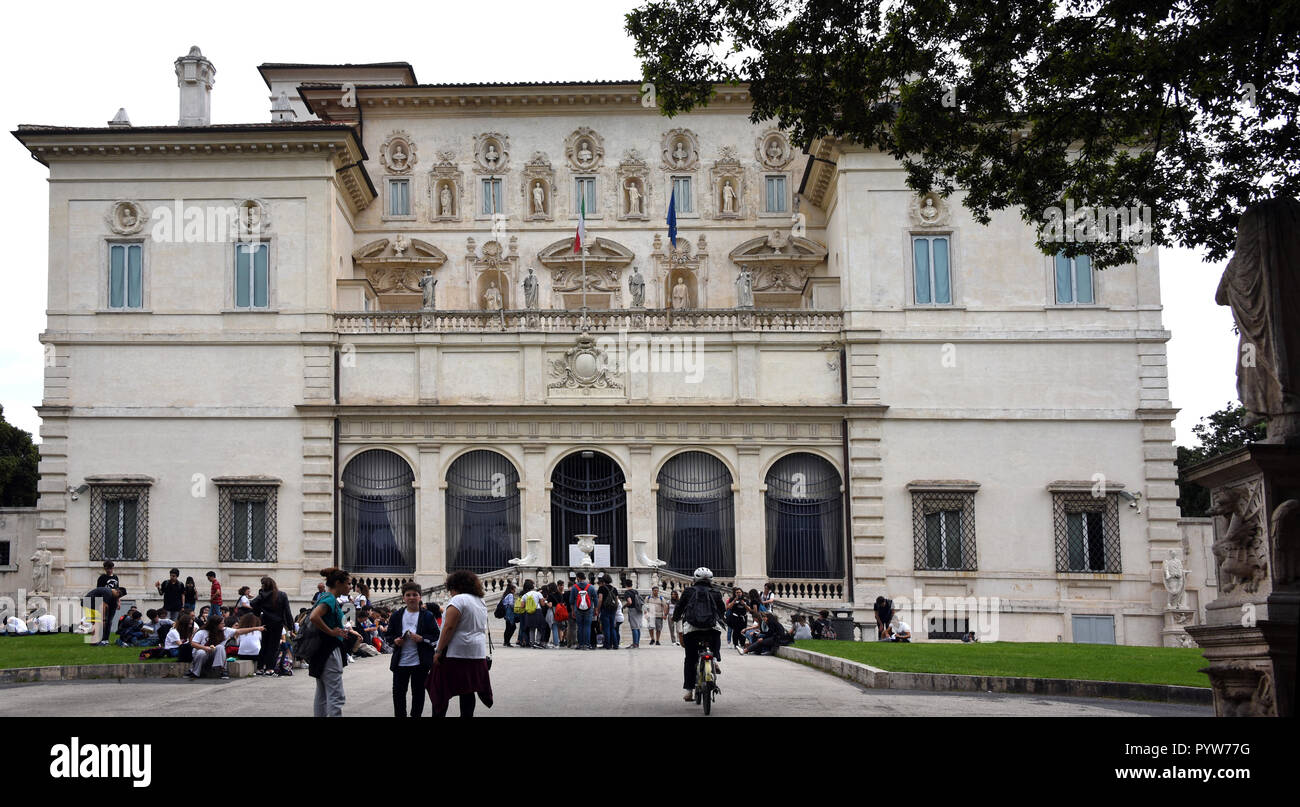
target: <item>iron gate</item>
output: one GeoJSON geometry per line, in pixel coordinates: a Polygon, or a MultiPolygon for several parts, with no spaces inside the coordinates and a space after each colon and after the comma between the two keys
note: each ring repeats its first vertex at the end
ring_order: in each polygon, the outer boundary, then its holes
{"type": "Polygon", "coordinates": [[[611,566],[622,567],[627,565],[626,491],[624,472],[612,458],[599,452],[585,451],[565,456],[552,474],[551,513],[552,558],[554,563],[567,564],[573,536],[580,534],[593,534],[597,544],[611,545],[611,566]]]}
{"type": "Polygon", "coordinates": [[[415,497],[413,473],[406,461],[392,451],[370,448],[349,461],[342,476],[341,507],[343,523],[343,564],[350,572],[369,574],[409,574],[414,571],[415,549],[415,497]]]}
{"type": "Polygon", "coordinates": [[[688,451],[671,457],[657,476],[658,556],[673,571],[689,575],[700,566],[708,567],[716,577],[735,575],[735,548],[732,476],[724,464],[712,455],[697,451],[688,451]]]}
{"type": "Polygon", "coordinates": [[[503,455],[487,450],[475,450],[458,457],[447,472],[446,512],[446,554],[448,570],[468,570],[479,574],[508,567],[508,559],[521,557],[519,475],[512,463],[503,455]]]}
{"type": "Polygon", "coordinates": [[[841,485],[839,473],[825,459],[809,453],[796,453],[782,458],[773,465],[766,478],[766,539],[768,576],[776,578],[801,578],[840,579],[844,574],[842,530],[841,485]]]}

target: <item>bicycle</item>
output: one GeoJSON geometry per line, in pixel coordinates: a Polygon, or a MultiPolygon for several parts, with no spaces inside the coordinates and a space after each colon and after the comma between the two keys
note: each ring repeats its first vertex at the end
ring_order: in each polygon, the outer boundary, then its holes
{"type": "Polygon", "coordinates": [[[721,691],[716,682],[717,665],[711,649],[707,643],[702,643],[699,649],[698,662],[696,674],[695,697],[696,704],[703,706],[704,713],[707,717],[711,712],[712,701],[721,691]]]}

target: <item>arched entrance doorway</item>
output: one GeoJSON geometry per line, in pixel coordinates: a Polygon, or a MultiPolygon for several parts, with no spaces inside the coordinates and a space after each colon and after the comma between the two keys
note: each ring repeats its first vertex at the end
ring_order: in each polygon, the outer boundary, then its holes
{"type": "Polygon", "coordinates": [[[666,562],[670,570],[689,575],[700,566],[708,567],[716,576],[731,576],[735,574],[734,512],[731,473],[720,460],[706,452],[688,451],[671,457],[658,474],[658,557],[666,562]]]}
{"type": "Polygon", "coordinates": [[[773,464],[766,477],[766,529],[767,575],[774,578],[801,578],[838,579],[844,576],[844,557],[841,485],[840,475],[828,461],[809,452],[785,456],[773,464]]]}
{"type": "Polygon", "coordinates": [[[557,565],[567,565],[569,561],[569,546],[576,534],[595,534],[597,543],[610,546],[611,565],[615,567],[627,566],[627,541],[625,476],[619,465],[609,456],[597,451],[580,451],[564,457],[552,473],[551,510],[552,562],[557,565]]]}
{"type": "Polygon", "coordinates": [[[342,566],[351,572],[365,574],[411,574],[415,567],[415,496],[413,472],[405,460],[393,452],[382,449],[371,449],[362,452],[348,462],[342,475],[341,507],[343,540],[342,566]]]}
{"type": "Polygon", "coordinates": [[[508,559],[520,557],[520,516],[519,475],[513,464],[504,455],[488,450],[474,450],[460,456],[452,464],[447,473],[445,534],[447,571],[466,570],[483,573],[508,567],[508,559]]]}

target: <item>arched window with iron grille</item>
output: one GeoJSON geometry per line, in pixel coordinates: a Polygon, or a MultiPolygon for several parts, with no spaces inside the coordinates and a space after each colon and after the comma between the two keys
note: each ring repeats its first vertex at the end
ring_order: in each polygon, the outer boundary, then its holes
{"type": "Polygon", "coordinates": [[[513,464],[504,455],[488,450],[473,450],[457,458],[447,471],[446,506],[446,559],[448,571],[465,570],[480,574],[508,567],[508,559],[521,557],[519,475],[513,464]]]}
{"type": "Polygon", "coordinates": [[[687,451],[672,457],[665,464],[657,476],[658,557],[666,562],[669,570],[690,575],[699,566],[707,567],[717,576],[735,575],[735,545],[732,476],[724,464],[714,456],[701,451],[687,451]]]}
{"type": "Polygon", "coordinates": [[[844,555],[841,486],[841,476],[827,460],[810,453],[796,453],[785,456],[773,464],[766,477],[766,528],[767,576],[774,578],[838,579],[844,577],[844,555]]]}
{"type": "Polygon", "coordinates": [[[352,458],[343,471],[341,498],[343,545],[342,566],[355,574],[413,574],[415,563],[415,497],[413,472],[405,460],[393,452],[382,449],[369,449],[352,458]]]}
{"type": "Polygon", "coordinates": [[[566,565],[569,560],[569,548],[577,534],[593,534],[597,544],[610,545],[611,566],[622,567],[627,565],[627,524],[625,478],[623,471],[611,457],[596,451],[579,451],[564,457],[552,473],[551,508],[553,562],[566,565]]]}

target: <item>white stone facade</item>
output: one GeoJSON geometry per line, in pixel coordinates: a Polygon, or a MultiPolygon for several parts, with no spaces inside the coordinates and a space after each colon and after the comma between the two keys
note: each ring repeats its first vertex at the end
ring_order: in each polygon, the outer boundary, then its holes
{"type": "MultiPolygon", "coordinates": [[[[343,472],[366,449],[395,451],[410,469],[413,546],[404,568],[372,571],[373,578],[438,582],[448,567],[449,470],[465,452],[488,449],[505,457],[518,476],[517,554],[537,538],[543,566],[567,564],[551,550],[557,466],[585,450],[610,457],[624,480],[626,565],[636,567],[632,541],[661,548],[657,501],[664,464],[681,451],[705,451],[730,475],[735,581],[748,589],[769,579],[765,513],[769,470],[786,455],[812,453],[839,475],[841,573],[807,603],[852,606],[864,620],[876,595],[999,597],[1001,639],[1074,641],[1074,615],[1112,617],[1115,642],[1158,645],[1165,619],[1160,560],[1181,544],[1156,255],[1095,275],[1095,304],[1056,305],[1051,260],[1034,250],[1032,233],[1010,212],[981,227],[951,198],[929,219],[888,157],[848,144],[819,140],[805,153],[769,126],[751,124],[744,89],[723,88],[712,107],[669,120],[642,106],[637,84],[418,86],[408,68],[275,66],[263,72],[274,94],[311,80],[274,125],[19,130],[19,139],[49,167],[51,238],[39,536],[56,552],[55,579],[68,590],[90,588],[100,565],[91,523],[138,516],[90,495],[69,501],[68,485],[147,491],[147,557],[116,565],[125,586],[142,591],[174,564],[198,578],[215,568],[229,593],[269,572],[287,591],[310,595],[320,567],[349,561],[343,472]],[[1116,542],[1103,571],[1059,572],[1053,493],[1100,486],[1116,542]],[[913,498],[952,494],[971,505],[960,518],[975,550],[960,569],[919,570],[913,498]],[[222,498],[238,487],[271,492],[275,561],[221,560],[222,498]],[[951,304],[914,305],[912,236],[949,238],[951,304]],[[240,264],[231,237],[209,237],[211,212],[235,209],[244,241],[265,242],[269,281],[240,305],[240,264]],[[648,344],[678,365],[663,373],[606,364],[600,379],[576,350],[583,324],[599,350],[648,344]],[[112,245],[140,244],[139,305],[113,305],[112,245]],[[580,320],[581,279],[571,259],[581,177],[595,180],[587,215],[589,318],[580,320]],[[691,210],[678,212],[679,250],[669,246],[664,220],[674,179],[691,178],[691,210]],[[155,238],[160,208],[205,210],[190,236],[155,238]],[[737,309],[739,268],[752,269],[754,308],[737,309]],[[434,310],[425,310],[418,282],[427,268],[437,280],[434,310]],[[116,206],[125,200],[150,220],[135,232],[116,206]],[[537,309],[527,309],[523,284],[530,268],[538,280],[537,309]],[[633,307],[632,268],[645,279],[644,308],[633,307]],[[484,212],[496,178],[504,217],[484,212]],[[677,276],[689,285],[682,306],[671,305],[677,276]],[[769,193],[785,193],[769,213],[769,193]]],[[[246,500],[235,494],[232,519],[254,518],[246,500]]]]}

